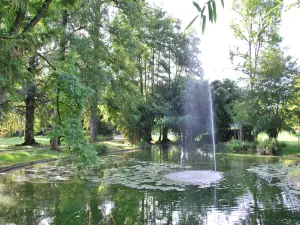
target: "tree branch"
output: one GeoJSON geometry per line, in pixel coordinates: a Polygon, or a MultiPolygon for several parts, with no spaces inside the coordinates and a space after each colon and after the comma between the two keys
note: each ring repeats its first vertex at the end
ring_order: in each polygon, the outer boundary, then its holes
{"type": "Polygon", "coordinates": [[[27,7],[28,0],[24,0],[24,7],[20,7],[17,13],[17,15],[12,27],[11,28],[9,34],[12,35],[16,35],[18,34],[21,27],[25,18],[26,11],[27,7]]]}
{"type": "Polygon", "coordinates": [[[44,15],[46,12],[49,6],[52,1],[53,0],[45,0],[45,1],[34,17],[32,19],[27,25],[24,29],[23,32],[23,33],[30,32],[36,25],[44,15]]]}
{"type": "Polygon", "coordinates": [[[231,26],[234,31],[240,34],[242,38],[248,42],[250,42],[248,40],[241,31],[242,30],[237,29],[235,26],[231,26]]]}
{"type": "Polygon", "coordinates": [[[51,62],[50,64],[50,62],[46,57],[41,54],[37,52],[37,55],[45,61],[52,69],[56,71],[56,69],[53,65],[51,62]]]}

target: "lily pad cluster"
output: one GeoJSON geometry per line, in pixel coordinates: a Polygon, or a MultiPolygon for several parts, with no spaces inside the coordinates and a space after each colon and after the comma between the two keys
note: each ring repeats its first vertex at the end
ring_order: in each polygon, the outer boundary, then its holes
{"type": "MultiPolygon", "coordinates": [[[[135,164],[120,168],[113,168],[106,170],[103,178],[103,182],[109,185],[113,185],[114,184],[126,186],[130,188],[141,189],[155,190],[168,191],[174,190],[179,191],[184,191],[187,185],[195,185],[191,182],[184,182],[172,180],[166,178],[165,174],[170,172],[186,170],[192,168],[189,166],[184,166],[176,164],[158,163],[149,162],[143,161],[134,161],[135,164]]],[[[197,184],[198,187],[206,187],[210,185],[204,183],[202,184],[197,184]]]]}
{"type": "Polygon", "coordinates": [[[279,187],[286,188],[290,189],[294,194],[300,195],[300,165],[294,164],[287,166],[281,163],[276,163],[278,164],[273,164],[261,165],[249,168],[248,171],[252,172],[256,174],[260,177],[269,182],[270,185],[274,185],[279,187]]]}
{"type": "Polygon", "coordinates": [[[58,167],[53,165],[52,166],[48,165],[50,166],[43,166],[38,168],[34,168],[24,169],[24,175],[16,175],[12,174],[14,181],[25,182],[23,181],[38,182],[50,182],[67,181],[77,176],[77,174],[74,167],[71,165],[62,166],[58,167]]]}
{"type": "Polygon", "coordinates": [[[24,182],[28,181],[36,183],[58,182],[61,181],[70,181],[74,182],[77,178],[87,180],[91,182],[101,182],[101,169],[113,167],[118,167],[123,165],[127,161],[120,157],[114,156],[116,157],[102,157],[99,161],[99,169],[98,167],[88,172],[84,171],[78,171],[76,167],[72,164],[64,165],[60,165],[59,163],[53,164],[55,163],[49,163],[40,165],[36,165],[32,167],[28,167],[24,169],[22,169],[23,173],[17,172],[18,173],[13,172],[5,173],[0,174],[0,175],[7,176],[11,177],[11,180],[19,182],[24,182]]]}
{"type": "MultiPolygon", "coordinates": [[[[183,171],[190,169],[190,166],[185,166],[176,164],[160,163],[156,163],[148,161],[142,161],[132,158],[115,157],[102,157],[99,163],[100,167],[95,168],[90,171],[78,171],[74,165],[68,165],[60,166],[56,164],[46,164],[42,166],[38,166],[24,169],[24,173],[10,174],[12,176],[12,180],[22,182],[26,181],[35,182],[73,182],[81,180],[85,180],[89,182],[104,185],[122,185],[130,188],[167,191],[173,190],[180,191],[184,191],[186,186],[196,184],[168,179],[165,175],[170,172],[183,171]]],[[[196,185],[201,188],[211,186],[206,183],[202,184],[198,183],[196,185]]]]}

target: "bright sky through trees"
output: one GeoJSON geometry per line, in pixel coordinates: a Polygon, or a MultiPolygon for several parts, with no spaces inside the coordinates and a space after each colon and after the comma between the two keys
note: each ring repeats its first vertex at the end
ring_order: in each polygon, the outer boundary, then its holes
{"type": "MultiPolygon", "coordinates": [[[[201,34],[201,28],[199,20],[193,24],[193,28],[196,29],[201,37],[201,45],[200,49],[202,53],[200,57],[203,65],[205,78],[211,81],[217,79],[230,78],[236,80],[240,75],[231,68],[233,68],[229,59],[229,50],[231,46],[236,45],[236,41],[233,37],[229,26],[235,14],[231,9],[232,1],[230,0],[225,0],[225,6],[223,10],[220,3],[217,6],[217,23],[215,24],[207,23],[204,35],[201,34]]],[[[300,21],[300,9],[292,8],[287,12],[283,12],[280,34],[283,38],[282,47],[288,47],[288,53],[292,56],[300,59],[300,32],[295,27],[296,21],[300,21]]],[[[164,8],[164,9],[183,22],[183,29],[197,14],[197,9],[193,6],[192,1],[180,0],[148,0],[148,1],[164,8]]],[[[294,2],[294,0],[286,0],[286,5],[294,2]]],[[[196,1],[201,4],[205,1],[196,1]]]]}

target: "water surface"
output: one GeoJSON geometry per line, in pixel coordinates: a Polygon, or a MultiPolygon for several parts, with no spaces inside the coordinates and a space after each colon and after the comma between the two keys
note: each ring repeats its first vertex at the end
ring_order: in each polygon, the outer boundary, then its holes
{"type": "MultiPolygon", "coordinates": [[[[178,185],[172,189],[172,183],[162,189],[164,183],[160,180],[164,175],[164,167],[166,172],[186,170],[214,170],[212,152],[197,148],[184,149],[178,146],[163,148],[154,146],[151,150],[128,153],[114,159],[110,157],[101,171],[93,171],[92,175],[81,175],[82,180],[76,176],[64,181],[59,179],[49,180],[41,178],[27,179],[31,174],[53,165],[38,165],[26,169],[16,170],[0,176],[0,224],[35,225],[44,219],[58,225],[95,224],[138,225],[143,224],[188,224],[300,224],[300,211],[299,196],[282,187],[275,186],[270,182],[247,170],[249,167],[264,164],[284,163],[284,160],[276,158],[262,158],[229,156],[225,154],[218,154],[216,159],[217,165],[217,171],[222,172],[224,177],[219,183],[206,187],[178,185]],[[124,181],[118,182],[110,177],[118,177],[124,181]],[[161,169],[155,174],[155,168],[161,169]],[[143,183],[142,179],[149,179],[143,183]],[[128,169],[134,167],[135,171],[128,169]],[[142,177],[147,173],[147,178],[142,177]],[[136,181],[140,175],[140,180],[136,181]],[[143,172],[142,168],[146,168],[143,172]]],[[[57,174],[58,178],[63,176],[57,174]]]]}

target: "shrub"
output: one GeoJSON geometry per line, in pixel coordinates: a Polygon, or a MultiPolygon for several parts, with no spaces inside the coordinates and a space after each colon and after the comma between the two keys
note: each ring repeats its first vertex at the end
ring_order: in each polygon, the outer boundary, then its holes
{"type": "Polygon", "coordinates": [[[93,143],[95,144],[92,144],[94,148],[98,155],[102,155],[108,153],[108,146],[104,144],[93,143]]]}
{"type": "Polygon", "coordinates": [[[231,141],[227,142],[226,146],[230,152],[239,153],[254,152],[256,148],[255,147],[255,143],[251,142],[246,142],[239,140],[229,140],[231,141]]]}
{"type": "Polygon", "coordinates": [[[276,151],[278,151],[279,147],[279,143],[276,138],[273,138],[269,139],[262,141],[258,144],[258,148],[257,149],[259,154],[264,155],[275,155],[276,151]]]}

